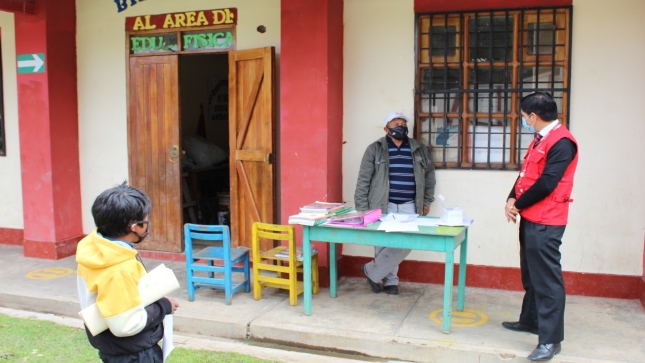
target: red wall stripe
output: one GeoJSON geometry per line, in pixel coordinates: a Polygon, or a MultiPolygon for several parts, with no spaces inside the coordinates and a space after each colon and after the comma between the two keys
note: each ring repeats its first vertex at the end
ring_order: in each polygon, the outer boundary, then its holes
{"type": "MultiPolygon", "coordinates": [[[[567,294],[572,295],[592,296],[610,298],[633,299],[641,299],[645,307],[645,278],[637,276],[581,273],[565,271],[563,275],[567,294]]],[[[520,272],[519,268],[472,265],[467,266],[466,283],[467,287],[476,287],[507,290],[522,291],[520,272]]],[[[400,265],[398,274],[401,281],[439,284],[443,284],[445,267],[444,263],[406,260],[400,265]]],[[[339,276],[363,277],[360,266],[372,260],[371,258],[358,256],[343,256],[339,261],[339,276]]],[[[458,265],[455,265],[454,274],[454,283],[457,284],[458,272],[458,265]]]]}
{"type": "Polygon", "coordinates": [[[24,237],[24,232],[22,229],[0,228],[0,244],[17,245],[23,245],[24,237]]]}
{"type": "MultiPolygon", "coordinates": [[[[610,298],[639,299],[645,309],[645,277],[636,276],[601,274],[594,274],[564,271],[564,276],[567,294],[610,298]]],[[[505,290],[522,291],[519,268],[472,265],[468,265],[466,286],[505,290]]],[[[405,260],[400,266],[399,273],[400,281],[439,284],[443,284],[444,268],[444,263],[405,260]]],[[[369,262],[372,258],[357,256],[341,256],[338,262],[338,277],[346,276],[364,278],[360,269],[361,264],[369,262]]],[[[155,260],[185,262],[185,254],[168,252],[140,250],[139,253],[145,261],[149,259],[155,260]]],[[[18,245],[22,244],[22,230],[0,228],[0,244],[18,245]]],[[[329,266],[319,266],[319,274],[321,287],[329,287],[329,266]]],[[[63,248],[69,249],[74,248],[73,255],[77,243],[77,239],[71,239],[63,248]]],[[[43,247],[47,253],[56,254],[56,249],[49,249],[47,244],[43,247]]],[[[457,284],[458,272],[458,265],[455,265],[454,276],[454,283],[457,284]]],[[[152,268],[157,266],[147,266],[152,268]]]]}
{"type": "Polygon", "coordinates": [[[79,236],[59,241],[37,241],[26,239],[24,241],[23,248],[24,256],[38,258],[56,260],[70,256],[75,255],[77,245],[84,236],[79,236]]]}
{"type": "Polygon", "coordinates": [[[645,309],[645,277],[644,277],[642,278],[641,278],[639,283],[640,299],[642,305],[645,309]]]}
{"type": "Polygon", "coordinates": [[[572,0],[523,0],[519,1],[515,0],[415,0],[414,5],[414,9],[415,13],[437,12],[450,12],[474,10],[509,9],[523,8],[546,7],[567,6],[572,5],[572,0]]]}

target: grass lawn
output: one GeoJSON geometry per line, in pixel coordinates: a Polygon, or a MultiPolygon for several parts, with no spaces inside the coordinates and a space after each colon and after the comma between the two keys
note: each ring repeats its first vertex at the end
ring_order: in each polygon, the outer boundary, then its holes
{"type": "MultiPolygon", "coordinates": [[[[35,362],[58,363],[100,362],[97,351],[89,344],[85,331],[78,329],[40,320],[15,318],[0,314],[0,363],[11,362],[35,362]]],[[[235,353],[192,350],[181,348],[175,348],[168,358],[167,363],[238,363],[269,363],[273,362],[235,353]]]]}

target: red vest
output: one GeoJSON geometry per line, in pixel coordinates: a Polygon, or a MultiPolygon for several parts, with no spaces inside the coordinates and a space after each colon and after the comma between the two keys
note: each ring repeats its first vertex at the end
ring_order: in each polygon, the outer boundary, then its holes
{"type": "MultiPolygon", "coordinates": [[[[578,151],[567,168],[562,178],[557,185],[554,191],[542,200],[520,211],[521,217],[535,223],[547,225],[566,225],[568,220],[568,215],[569,203],[574,201],[570,197],[573,185],[574,174],[577,166],[578,158],[578,151]]],[[[520,174],[515,186],[515,190],[516,198],[518,198],[527,190],[532,186],[541,175],[546,163],[547,156],[550,149],[556,142],[563,138],[567,138],[571,140],[575,143],[577,149],[577,142],[571,133],[559,123],[534,147],[535,142],[532,142],[524,158],[520,174]]]]}

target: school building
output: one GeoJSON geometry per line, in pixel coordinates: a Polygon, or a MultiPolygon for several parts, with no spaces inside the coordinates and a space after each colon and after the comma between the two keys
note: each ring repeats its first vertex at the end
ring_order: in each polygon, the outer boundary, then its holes
{"type": "MultiPolygon", "coordinates": [[[[526,0],[235,0],[92,0],[0,0],[1,101],[0,116],[0,243],[22,245],[26,256],[56,260],[74,254],[77,242],[94,228],[90,208],[100,191],[126,181],[152,196],[151,234],[141,247],[142,253],[156,258],[178,258],[183,250],[182,227],[185,222],[229,223],[235,245],[250,246],[250,225],[256,221],[283,223],[303,205],[315,201],[344,201],[352,205],[357,174],[364,149],[383,134],[383,116],[392,111],[401,111],[410,117],[413,136],[431,146],[437,174],[437,192],[475,221],[469,231],[468,286],[520,290],[517,226],[505,220],[503,208],[532,135],[522,131],[518,107],[521,96],[539,90],[551,92],[557,100],[561,119],[578,139],[580,154],[568,224],[561,248],[568,294],[645,300],[644,253],[645,199],[645,166],[638,161],[645,152],[645,123],[640,121],[645,51],[642,1],[526,0]]],[[[398,272],[403,281],[442,282],[443,255],[413,250],[398,272]]],[[[345,245],[339,261],[340,274],[360,276],[359,266],[373,255],[372,247],[345,245]]],[[[321,244],[321,276],[327,276],[326,245],[321,244]]],[[[438,202],[431,206],[430,215],[440,216],[442,209],[438,202]]]]}

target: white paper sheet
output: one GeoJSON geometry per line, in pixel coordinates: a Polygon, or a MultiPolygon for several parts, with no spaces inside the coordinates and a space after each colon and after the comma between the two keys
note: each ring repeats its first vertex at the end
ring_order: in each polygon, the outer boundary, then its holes
{"type": "Polygon", "coordinates": [[[418,218],[411,223],[417,224],[419,226],[468,226],[468,227],[472,224],[473,220],[472,218],[463,218],[462,223],[452,224],[445,223],[445,221],[440,218],[418,218]]]}
{"type": "Polygon", "coordinates": [[[408,214],[392,213],[388,213],[387,215],[379,219],[384,222],[392,221],[396,221],[401,223],[405,223],[414,221],[420,215],[416,214],[408,214]]]}
{"type": "Polygon", "coordinates": [[[174,319],[173,315],[167,315],[164,319],[164,331],[162,347],[163,355],[163,361],[165,362],[168,356],[172,351],[174,349],[173,338],[174,319]]]}
{"type": "Polygon", "coordinates": [[[386,232],[411,232],[409,231],[415,232],[419,230],[417,225],[413,222],[409,223],[404,223],[397,221],[382,221],[377,230],[383,230],[386,232]]]}

